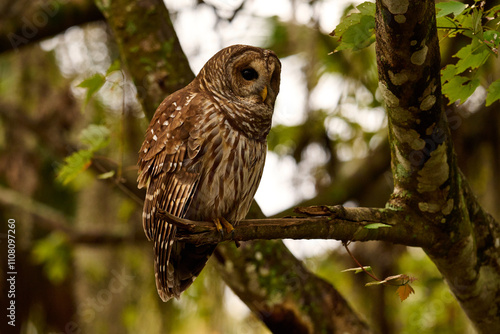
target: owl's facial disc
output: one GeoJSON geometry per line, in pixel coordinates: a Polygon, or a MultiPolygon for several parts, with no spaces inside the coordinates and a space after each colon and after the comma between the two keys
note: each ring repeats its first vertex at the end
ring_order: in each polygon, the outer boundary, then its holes
{"type": "Polygon", "coordinates": [[[279,89],[280,66],[279,61],[275,55],[266,50],[263,52],[251,50],[246,50],[246,52],[238,55],[231,61],[232,65],[227,67],[232,68],[231,79],[231,83],[232,89],[237,97],[250,103],[264,103],[272,107],[279,89]]]}

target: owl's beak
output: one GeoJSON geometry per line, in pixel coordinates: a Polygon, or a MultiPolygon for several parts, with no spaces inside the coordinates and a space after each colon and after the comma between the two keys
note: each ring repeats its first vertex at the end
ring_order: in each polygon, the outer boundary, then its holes
{"type": "Polygon", "coordinates": [[[263,90],[261,91],[260,96],[262,97],[262,101],[266,101],[265,100],[267,96],[268,91],[267,90],[267,86],[264,86],[263,90]]]}

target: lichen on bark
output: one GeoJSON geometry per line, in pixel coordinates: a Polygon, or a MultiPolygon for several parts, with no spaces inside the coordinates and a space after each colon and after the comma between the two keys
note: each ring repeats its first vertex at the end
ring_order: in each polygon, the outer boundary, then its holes
{"type": "Polygon", "coordinates": [[[167,10],[162,1],[156,0],[143,0],[139,1],[117,0],[110,1],[96,0],[97,5],[105,17],[114,35],[127,69],[131,76],[137,89],[137,94],[146,115],[151,119],[157,107],[165,97],[188,84],[194,77],[177,37],[167,10]]]}
{"type": "Polygon", "coordinates": [[[419,212],[420,216],[412,222],[434,235],[436,242],[423,248],[434,262],[442,274],[464,310],[480,332],[491,333],[500,325],[500,283],[499,247],[494,247],[492,240],[499,237],[499,227],[492,217],[483,211],[468,186],[465,178],[458,169],[449,127],[443,108],[440,79],[440,59],[435,18],[434,1],[403,1],[377,0],[376,23],[376,49],[381,91],[385,100],[388,114],[394,184],[394,192],[387,207],[400,208],[405,212],[419,212]],[[413,15],[405,15],[406,21],[397,20],[396,16],[407,10],[413,15]],[[394,73],[412,73],[411,77],[397,77],[394,73]],[[408,9],[403,8],[408,2],[408,9]]]}

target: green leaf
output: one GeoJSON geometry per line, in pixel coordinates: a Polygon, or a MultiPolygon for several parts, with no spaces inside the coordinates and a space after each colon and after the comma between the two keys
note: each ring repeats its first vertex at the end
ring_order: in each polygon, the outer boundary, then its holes
{"type": "Polygon", "coordinates": [[[365,225],[364,228],[367,229],[376,229],[384,227],[392,227],[391,225],[380,223],[373,223],[371,224],[365,225]]]}
{"type": "Polygon", "coordinates": [[[475,69],[479,67],[486,62],[490,54],[490,50],[485,44],[481,43],[481,44],[473,40],[474,41],[459,50],[454,56],[455,57],[460,58],[456,65],[456,74],[459,74],[463,72],[468,69],[475,69]]]}
{"type": "Polygon", "coordinates": [[[486,99],[486,106],[489,106],[494,102],[500,99],[500,79],[490,84],[490,85],[488,89],[488,93],[486,99]]]}
{"type": "Polygon", "coordinates": [[[337,50],[350,49],[354,51],[360,50],[371,45],[375,40],[374,31],[375,25],[375,21],[374,16],[362,15],[360,19],[359,23],[350,26],[343,34],[341,39],[341,43],[337,49],[337,50]]]}
{"type": "Polygon", "coordinates": [[[336,37],[340,39],[343,35],[351,26],[359,23],[363,14],[359,13],[353,13],[342,19],[340,23],[336,26],[335,30],[333,31],[331,35],[336,37]]]}
{"type": "Polygon", "coordinates": [[[43,265],[43,269],[49,280],[57,284],[63,281],[68,275],[70,267],[70,251],[66,236],[59,232],[54,232],[44,238],[36,241],[32,249],[32,256],[35,263],[43,265]]]}
{"type": "Polygon", "coordinates": [[[356,275],[357,274],[366,271],[372,271],[372,270],[371,266],[363,266],[364,270],[360,267],[346,269],[341,271],[342,272],[349,272],[354,271],[356,275]]]}
{"type": "Polygon", "coordinates": [[[89,151],[94,152],[105,147],[109,144],[110,134],[110,130],[105,126],[92,124],[80,132],[80,140],[83,144],[87,146],[89,151]]]}
{"type": "Polygon", "coordinates": [[[82,172],[90,166],[92,157],[93,157],[93,152],[88,150],[80,150],[72,154],[64,159],[64,164],[60,169],[57,175],[57,180],[66,185],[82,172]]]}
{"type": "Polygon", "coordinates": [[[436,5],[436,9],[440,9],[439,10],[436,15],[437,18],[445,16],[451,14],[453,14],[455,17],[459,15],[464,11],[467,6],[466,4],[460,2],[454,1],[449,1],[447,2],[441,2],[437,4],[436,5]]]}
{"type": "Polygon", "coordinates": [[[436,26],[440,29],[454,29],[458,28],[458,26],[456,22],[448,17],[444,16],[445,17],[438,17],[436,20],[436,26]]]}
{"type": "Polygon", "coordinates": [[[369,282],[365,284],[366,287],[370,286],[381,285],[387,283],[384,281],[371,281],[373,282],[369,282]]]}
{"type": "Polygon", "coordinates": [[[105,78],[102,74],[98,73],[97,73],[92,76],[84,80],[79,84],[76,87],[87,88],[87,93],[86,95],[84,104],[87,105],[89,101],[96,92],[103,86],[105,82],[105,78]]]}
{"type": "Polygon", "coordinates": [[[478,79],[470,79],[466,77],[460,76],[455,76],[447,82],[442,85],[442,92],[449,98],[450,104],[456,101],[460,100],[460,104],[464,103],[470,95],[472,95],[480,83],[478,79]]]}
{"type": "Polygon", "coordinates": [[[116,59],[110,66],[106,72],[106,76],[107,76],[111,73],[115,71],[121,70],[121,63],[119,59],[116,59]]]}
{"type": "Polygon", "coordinates": [[[491,49],[497,49],[500,45],[500,33],[497,31],[493,30],[489,30],[484,32],[483,37],[484,41],[483,41],[486,45],[488,49],[489,52],[495,56],[497,56],[498,52],[499,51],[494,51],[491,49]]]}
{"type": "Polygon", "coordinates": [[[445,67],[445,68],[441,70],[442,83],[444,83],[447,81],[448,81],[457,75],[456,65],[450,64],[445,67]]]}
{"type": "Polygon", "coordinates": [[[361,14],[371,16],[375,16],[376,8],[376,7],[375,3],[367,1],[361,4],[356,7],[360,12],[361,14]]]}
{"type": "Polygon", "coordinates": [[[482,37],[483,32],[482,23],[481,25],[483,11],[477,7],[473,7],[472,18],[472,28],[474,35],[476,35],[479,39],[483,39],[483,35],[482,37]]]}
{"type": "Polygon", "coordinates": [[[106,127],[101,125],[91,124],[80,132],[80,139],[81,143],[88,147],[78,151],[65,158],[63,165],[58,172],[57,179],[65,185],[67,184],[75,178],[82,172],[86,170],[90,165],[95,152],[107,146],[110,140],[110,130],[106,127]]]}
{"type": "Polygon", "coordinates": [[[77,177],[82,172],[86,170],[91,165],[91,161],[96,151],[105,147],[109,144],[110,131],[106,126],[92,124],[80,132],[80,141],[88,148],[77,151],[65,158],[62,166],[59,170],[57,176],[57,180],[65,185],[77,177]]]}
{"type": "Polygon", "coordinates": [[[371,2],[365,2],[355,7],[361,12],[357,13],[353,13],[341,19],[340,23],[336,27],[334,31],[333,31],[331,35],[336,37],[340,40],[343,34],[352,26],[358,24],[361,20],[363,16],[369,16],[374,17],[375,13],[375,4],[371,2]]]}
{"type": "Polygon", "coordinates": [[[471,14],[466,14],[468,15],[463,14],[465,15],[461,15],[457,18],[455,20],[460,28],[467,29],[463,31],[463,34],[472,38],[473,22],[473,18],[471,14]]]}
{"type": "Polygon", "coordinates": [[[485,16],[491,19],[493,19],[496,15],[497,17],[499,12],[500,14],[500,5],[496,5],[490,9],[485,13],[485,16]]]}

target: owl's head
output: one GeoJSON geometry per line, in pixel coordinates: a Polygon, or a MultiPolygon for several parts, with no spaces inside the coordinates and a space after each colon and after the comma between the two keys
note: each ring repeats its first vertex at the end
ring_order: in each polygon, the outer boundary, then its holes
{"type": "Polygon", "coordinates": [[[260,105],[264,104],[272,109],[279,91],[281,67],[281,63],[276,55],[273,51],[268,50],[246,45],[234,45],[223,49],[213,56],[205,65],[199,75],[211,90],[216,92],[231,100],[235,99],[244,104],[260,105]]]}

